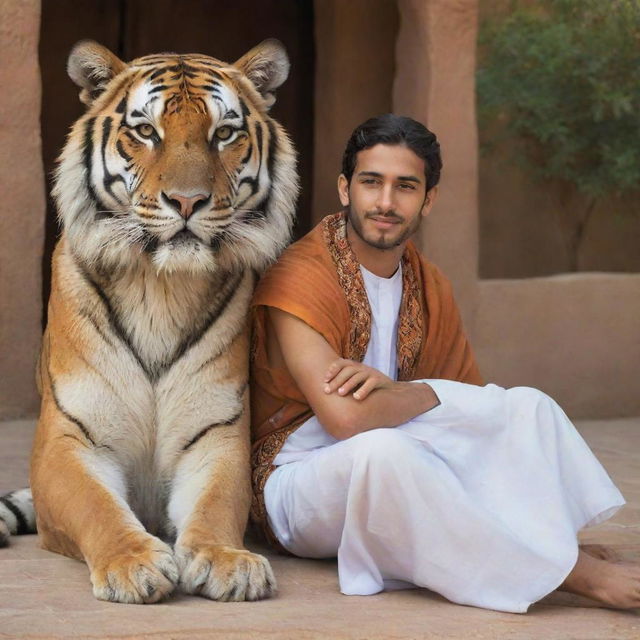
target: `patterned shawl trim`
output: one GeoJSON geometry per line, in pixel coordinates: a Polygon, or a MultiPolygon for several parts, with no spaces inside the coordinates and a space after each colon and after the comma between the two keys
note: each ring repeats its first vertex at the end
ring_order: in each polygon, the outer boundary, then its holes
{"type": "MultiPolygon", "coordinates": [[[[323,236],[337,272],[339,284],[345,293],[350,315],[349,344],[348,359],[363,361],[371,334],[371,311],[359,263],[347,239],[346,216],[343,211],[323,219],[323,236]]],[[[413,264],[409,257],[409,247],[402,256],[403,290],[399,318],[397,346],[398,380],[409,380],[413,378],[421,353],[424,336],[424,320],[421,309],[419,279],[414,272],[413,264]]]]}

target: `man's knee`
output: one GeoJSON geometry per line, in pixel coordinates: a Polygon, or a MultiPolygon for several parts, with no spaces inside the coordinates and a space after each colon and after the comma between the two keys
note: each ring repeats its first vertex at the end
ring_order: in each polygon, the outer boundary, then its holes
{"type": "Polygon", "coordinates": [[[555,423],[568,423],[569,421],[564,412],[554,399],[542,391],[531,387],[517,387],[509,390],[511,394],[511,412],[515,411],[517,415],[531,417],[539,427],[546,428],[555,423]]]}
{"type": "Polygon", "coordinates": [[[369,465],[377,465],[385,467],[394,463],[401,464],[406,461],[419,450],[420,444],[412,437],[394,428],[378,428],[358,434],[350,439],[353,448],[352,453],[355,462],[363,462],[369,465]]]}
{"type": "Polygon", "coordinates": [[[552,398],[542,391],[536,388],[523,386],[519,386],[509,390],[509,392],[519,403],[533,407],[542,406],[556,405],[555,401],[552,398]]]}

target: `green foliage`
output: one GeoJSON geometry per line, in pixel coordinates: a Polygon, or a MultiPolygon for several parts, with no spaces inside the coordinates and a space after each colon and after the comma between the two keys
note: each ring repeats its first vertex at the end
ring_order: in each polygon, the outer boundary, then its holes
{"type": "Polygon", "coordinates": [[[617,194],[640,187],[640,0],[540,0],[536,2],[514,0],[511,11],[502,19],[484,23],[480,33],[481,64],[477,74],[478,109],[482,127],[501,121],[518,142],[526,169],[536,176],[568,183],[589,199],[598,199],[610,194],[617,194]]]}

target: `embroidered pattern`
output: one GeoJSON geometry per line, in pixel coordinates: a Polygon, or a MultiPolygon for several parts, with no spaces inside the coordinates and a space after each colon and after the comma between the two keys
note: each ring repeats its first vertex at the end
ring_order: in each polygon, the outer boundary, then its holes
{"type": "MultiPolygon", "coordinates": [[[[346,216],[343,211],[325,218],[322,223],[324,238],[336,268],[340,285],[345,293],[350,314],[349,359],[362,361],[370,340],[371,330],[371,311],[359,263],[347,240],[346,227],[346,216]]],[[[398,380],[411,380],[414,375],[422,349],[424,321],[420,299],[421,291],[418,280],[406,250],[402,258],[403,291],[399,315],[397,346],[398,380]]]]}
{"type": "Polygon", "coordinates": [[[346,216],[342,211],[337,214],[325,217],[322,222],[324,239],[337,271],[339,284],[344,292],[349,310],[350,322],[349,347],[348,359],[359,361],[363,360],[370,340],[371,328],[371,310],[359,264],[349,244],[346,233],[346,216]]]}
{"type": "Polygon", "coordinates": [[[421,289],[419,282],[406,251],[402,260],[403,291],[399,315],[397,347],[398,380],[407,381],[415,378],[419,360],[425,338],[425,324],[426,320],[423,316],[421,300],[421,289]]]}
{"type": "Polygon", "coordinates": [[[251,457],[252,479],[252,487],[251,518],[260,528],[265,535],[269,543],[280,552],[288,553],[281,545],[268,524],[264,495],[264,488],[269,477],[276,468],[273,461],[289,435],[311,416],[310,411],[300,419],[296,420],[291,424],[283,427],[265,437],[261,443],[253,450],[251,457]]]}

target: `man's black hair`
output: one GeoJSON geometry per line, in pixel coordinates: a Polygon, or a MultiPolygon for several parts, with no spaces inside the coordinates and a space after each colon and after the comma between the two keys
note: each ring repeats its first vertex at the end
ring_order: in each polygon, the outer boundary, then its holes
{"type": "Polygon", "coordinates": [[[369,119],[357,127],[353,132],[346,146],[342,163],[342,173],[350,183],[356,164],[356,156],[358,152],[372,147],[378,144],[397,145],[404,145],[425,161],[426,188],[427,192],[439,182],[442,163],[439,143],[435,135],[422,124],[411,118],[388,113],[369,119]]]}

